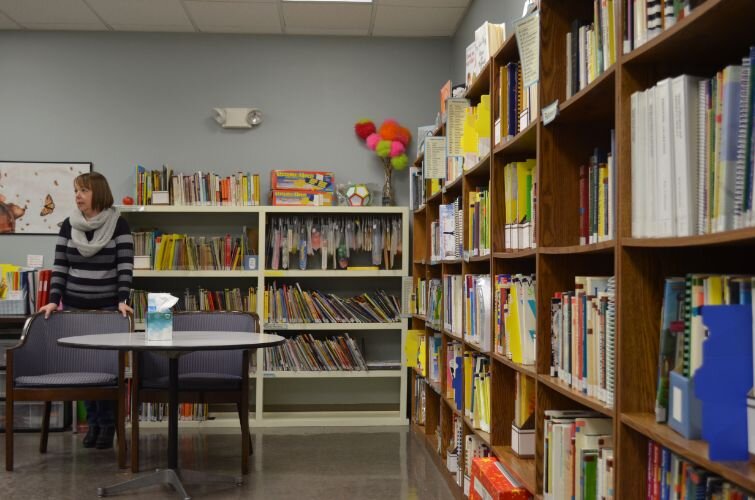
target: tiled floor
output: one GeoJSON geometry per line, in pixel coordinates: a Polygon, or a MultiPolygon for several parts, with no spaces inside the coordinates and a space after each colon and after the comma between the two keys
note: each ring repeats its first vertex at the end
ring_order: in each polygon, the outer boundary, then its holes
{"type": "MultiPolygon", "coordinates": [[[[253,471],[245,478],[243,486],[186,486],[192,498],[223,499],[251,498],[258,499],[373,499],[444,500],[454,498],[422,441],[406,427],[383,428],[313,428],[256,430],[254,436],[253,471]]],[[[81,443],[82,435],[51,432],[46,456],[38,453],[39,434],[16,434],[15,469],[13,473],[1,472],[0,499],[77,499],[96,498],[96,488],[131,479],[132,473],[117,469],[115,450],[84,449],[81,443]]],[[[240,470],[240,446],[238,432],[214,430],[210,431],[185,430],[180,432],[180,464],[186,468],[228,474],[238,474],[240,470]]],[[[141,469],[147,471],[166,465],[167,432],[142,431],[141,442],[141,469]]],[[[127,499],[177,499],[178,495],[165,485],[113,497],[127,499]]],[[[5,458],[3,445],[0,454],[3,465],[5,458]]]]}

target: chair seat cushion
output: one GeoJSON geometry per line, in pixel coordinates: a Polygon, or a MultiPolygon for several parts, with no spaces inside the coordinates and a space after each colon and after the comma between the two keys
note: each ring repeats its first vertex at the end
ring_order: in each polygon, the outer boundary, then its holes
{"type": "MultiPolygon", "coordinates": [[[[186,391],[230,390],[235,390],[240,389],[242,381],[241,376],[213,373],[186,373],[179,375],[179,390],[186,391]]],[[[142,381],[142,387],[150,389],[168,389],[170,379],[166,376],[153,379],[146,379],[142,381]]]]}
{"type": "Polygon", "coordinates": [[[68,387],[117,386],[117,376],[109,373],[87,372],[66,372],[62,373],[54,373],[35,376],[22,376],[15,378],[15,387],[68,387]]]}

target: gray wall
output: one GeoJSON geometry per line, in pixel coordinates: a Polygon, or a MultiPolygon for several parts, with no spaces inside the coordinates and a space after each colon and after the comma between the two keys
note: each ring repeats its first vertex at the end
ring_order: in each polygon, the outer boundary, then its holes
{"type": "MultiPolygon", "coordinates": [[[[222,174],[245,170],[261,173],[263,194],[266,198],[271,168],[334,170],[337,182],[362,181],[382,183],[382,167],[375,156],[354,136],[353,123],[363,116],[380,121],[393,116],[413,131],[436,115],[437,89],[450,72],[449,39],[412,39],[108,33],[46,33],[0,32],[0,159],[36,161],[93,161],[95,169],[108,176],[116,201],[133,192],[135,164],[157,169],[165,162],[178,171],[212,170],[222,174]],[[258,106],[264,114],[262,126],[249,131],[223,130],[212,119],[212,107],[258,106]]],[[[25,263],[27,253],[44,253],[46,266],[50,266],[55,237],[0,235],[0,262],[25,263]]],[[[407,172],[394,173],[398,205],[408,205],[407,172]]]]}
{"type": "Polygon", "coordinates": [[[514,32],[514,22],[521,17],[524,0],[473,0],[459,26],[451,42],[451,68],[452,82],[456,84],[463,83],[465,78],[466,47],[474,41],[474,31],[485,21],[497,23],[505,22],[507,38],[514,32]]]}

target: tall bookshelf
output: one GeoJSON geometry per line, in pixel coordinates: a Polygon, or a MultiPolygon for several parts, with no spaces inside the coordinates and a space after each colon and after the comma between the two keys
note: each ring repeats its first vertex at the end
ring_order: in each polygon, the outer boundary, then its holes
{"type": "MultiPolygon", "coordinates": [[[[234,287],[257,287],[257,311],[263,332],[273,332],[288,338],[291,334],[308,333],[318,336],[331,336],[347,332],[353,337],[362,338],[374,359],[400,361],[401,369],[376,369],[364,371],[263,371],[263,349],[257,351],[255,369],[250,369],[251,411],[250,424],[257,427],[406,425],[407,377],[402,349],[406,336],[407,320],[391,323],[366,323],[274,324],[264,322],[264,290],[271,281],[290,284],[301,282],[303,287],[353,295],[379,288],[400,296],[402,279],[409,274],[409,246],[408,209],[400,207],[381,207],[165,206],[119,206],[121,212],[133,229],[155,227],[165,231],[200,235],[236,233],[244,226],[257,229],[258,241],[250,242],[258,256],[258,269],[229,271],[170,271],[134,270],[134,288],[152,291],[170,291],[178,293],[185,288],[203,287],[212,290],[234,287]],[[269,217],[281,215],[382,215],[398,215],[402,222],[403,252],[397,256],[397,263],[393,269],[364,270],[266,269],[266,245],[269,217]]],[[[210,407],[210,420],[196,421],[182,421],[181,425],[203,427],[238,427],[238,417],[235,411],[215,411],[210,407]]],[[[160,425],[164,423],[142,422],[141,426],[160,425]]],[[[144,327],[137,323],[137,329],[144,327]]]]}
{"type": "MultiPolygon", "coordinates": [[[[545,410],[589,409],[613,420],[615,477],[614,490],[617,498],[644,498],[648,459],[648,444],[652,440],[684,458],[751,492],[755,491],[755,466],[745,462],[711,462],[705,441],[688,440],[654,419],[654,410],[664,278],[694,272],[755,273],[752,253],[755,246],[755,227],[699,236],[667,238],[633,238],[631,232],[631,93],[651,87],[661,79],[686,73],[709,77],[729,64],[739,64],[755,41],[755,3],[747,0],[706,0],[675,25],[634,50],[624,54],[621,45],[624,2],[615,2],[617,30],[616,61],[586,87],[566,98],[566,36],[573,20],[592,18],[593,0],[540,0],[540,59],[539,104],[542,108],[558,100],[559,115],[547,126],[540,118],[506,142],[497,145],[492,137],[492,153],[414,212],[414,276],[428,278],[450,273],[535,273],[537,284],[537,358],[534,366],[522,366],[494,353],[491,345],[482,350],[491,358],[491,433],[480,432],[465,421],[464,434],[476,433],[535,497],[543,497],[543,419],[545,410]],[[616,276],[616,382],[613,408],[570,387],[550,375],[550,298],[557,292],[574,289],[574,276],[616,276]],[[489,258],[437,264],[430,263],[430,223],[438,218],[438,207],[460,192],[465,196],[487,178],[491,180],[493,247],[489,258]],[[596,146],[609,149],[611,129],[615,130],[616,199],[614,239],[588,245],[579,245],[579,166],[596,146]],[[537,159],[537,249],[505,251],[502,244],[503,164],[533,157],[537,159]],[[513,455],[510,446],[516,372],[536,381],[536,434],[535,457],[527,460],[513,455]]],[[[446,452],[451,436],[450,416],[457,411],[445,397],[445,352],[441,356],[441,387],[425,386],[425,424],[419,426],[413,413],[413,430],[423,435],[444,472],[446,452]]],[[[466,95],[473,103],[490,91],[494,120],[497,113],[498,67],[519,58],[515,37],[511,36],[490,60],[466,95]]],[[[433,333],[420,316],[412,318],[412,326],[433,333]]],[[[451,475],[444,474],[458,497],[464,495],[451,475]]],[[[443,330],[443,348],[455,336],[443,330]]],[[[412,382],[412,407],[418,395],[412,382]]],[[[414,370],[411,382],[423,376],[414,370]]],[[[480,349],[465,341],[465,349],[480,349]]]]}

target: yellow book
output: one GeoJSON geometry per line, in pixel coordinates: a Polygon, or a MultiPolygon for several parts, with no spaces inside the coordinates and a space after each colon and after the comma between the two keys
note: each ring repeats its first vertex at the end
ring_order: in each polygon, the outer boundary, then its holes
{"type": "Polygon", "coordinates": [[[476,119],[475,108],[470,107],[465,110],[465,117],[463,125],[463,131],[461,140],[462,150],[464,154],[464,169],[472,168],[477,163],[478,155],[479,136],[476,129],[476,119]]]}
{"type": "Polygon", "coordinates": [[[504,186],[505,208],[505,248],[510,249],[515,249],[514,240],[514,229],[516,222],[517,210],[516,199],[517,195],[516,184],[516,172],[517,164],[511,163],[504,167],[504,186]]]}
{"type": "Polygon", "coordinates": [[[463,357],[464,371],[464,402],[465,406],[463,410],[464,414],[468,414],[468,410],[471,409],[472,395],[473,363],[473,359],[470,352],[465,352],[463,357]]]}
{"type": "Polygon", "coordinates": [[[722,305],[724,302],[724,296],[723,285],[724,277],[719,275],[713,275],[704,280],[704,296],[705,298],[704,305],[722,305]]]}
{"type": "Polygon", "coordinates": [[[614,64],[616,61],[616,43],[615,22],[614,18],[615,14],[614,0],[608,0],[607,4],[608,6],[608,34],[609,54],[608,58],[609,66],[614,64]]]}
{"type": "Polygon", "coordinates": [[[269,317],[269,291],[265,289],[263,299],[264,297],[264,301],[263,308],[264,306],[263,314],[264,321],[271,322],[271,320],[269,317]]]}
{"type": "Polygon", "coordinates": [[[160,235],[160,241],[157,245],[156,253],[153,264],[154,270],[162,270],[162,260],[165,247],[165,243],[167,239],[167,234],[160,235]]]}
{"type": "Polygon", "coordinates": [[[531,194],[531,189],[533,176],[535,165],[534,161],[522,162],[518,163],[516,169],[516,175],[517,201],[516,199],[517,213],[516,223],[518,226],[518,244],[517,249],[530,248],[531,236],[531,207],[529,201],[531,194]]]}
{"type": "Polygon", "coordinates": [[[509,313],[506,319],[506,333],[509,337],[509,344],[511,351],[511,360],[519,364],[523,362],[521,342],[521,331],[519,317],[520,313],[519,308],[518,287],[513,283],[509,290],[510,295],[509,304],[509,313]]]}

